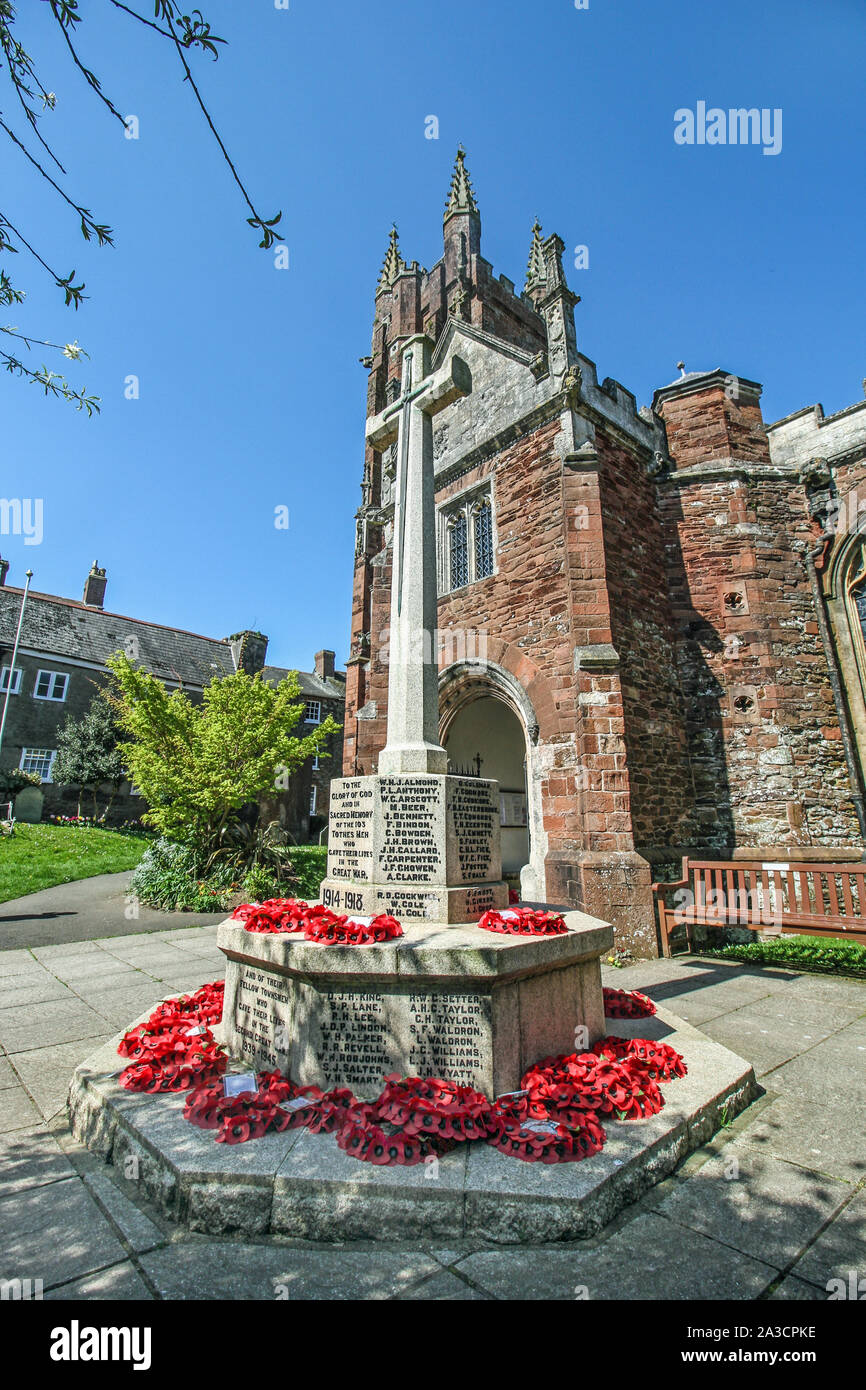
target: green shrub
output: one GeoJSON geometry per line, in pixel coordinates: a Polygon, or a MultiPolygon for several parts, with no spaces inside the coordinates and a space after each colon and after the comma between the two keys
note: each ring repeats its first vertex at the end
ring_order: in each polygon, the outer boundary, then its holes
{"type": "Polygon", "coordinates": [[[202,912],[217,912],[224,909],[231,893],[237,891],[240,886],[231,866],[214,868],[205,881],[195,854],[191,848],[161,839],[148,847],[132,877],[129,890],[145,904],[163,910],[186,910],[202,912]]]}
{"type": "Polygon", "coordinates": [[[31,786],[41,787],[42,779],[38,773],[25,771],[18,768],[7,767],[0,769],[0,797],[7,798],[13,798],[26,787],[31,786]]]}
{"type": "Polygon", "coordinates": [[[149,846],[136,869],[129,890],[147,905],[162,910],[186,910],[202,912],[218,912],[227,908],[231,897],[242,893],[244,901],[263,901],[270,898],[292,896],[312,901],[317,899],[326,868],[327,848],[318,846],[291,847],[291,877],[288,881],[276,877],[274,869],[264,865],[257,865],[244,874],[232,863],[214,864],[205,876],[201,856],[196,857],[194,849],[160,838],[149,846]]]}
{"type": "Polygon", "coordinates": [[[755,964],[773,964],[790,968],[825,973],[838,973],[866,977],[866,947],[858,943],[821,937],[791,935],[728,946],[716,950],[702,949],[700,954],[716,958],[735,960],[755,964]]]}
{"type": "Polygon", "coordinates": [[[256,865],[245,874],[242,885],[245,902],[262,902],[272,898],[291,896],[294,892],[294,885],[289,885],[283,880],[277,880],[272,870],[263,865],[256,865]]]}
{"type": "Polygon", "coordinates": [[[327,846],[293,846],[290,851],[291,873],[298,881],[292,884],[290,890],[293,896],[310,901],[316,900],[319,896],[321,884],[326,874],[327,856],[327,846]]]}

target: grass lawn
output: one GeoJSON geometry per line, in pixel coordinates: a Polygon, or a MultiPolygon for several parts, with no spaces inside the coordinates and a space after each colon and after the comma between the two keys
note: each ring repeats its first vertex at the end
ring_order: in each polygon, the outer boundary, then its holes
{"type": "Polygon", "coordinates": [[[43,824],[34,825],[18,824],[13,837],[0,837],[0,902],[4,902],[44,888],[105,873],[119,872],[136,867],[148,843],[148,838],[127,835],[92,827],[73,828],[43,824]]]}

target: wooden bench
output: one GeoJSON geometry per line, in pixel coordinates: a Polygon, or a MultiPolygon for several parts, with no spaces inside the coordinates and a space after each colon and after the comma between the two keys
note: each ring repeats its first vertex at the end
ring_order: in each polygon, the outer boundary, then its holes
{"type": "Polygon", "coordinates": [[[681,881],[653,883],[658,909],[663,956],[671,956],[671,937],[676,929],[683,927],[691,950],[693,926],[738,927],[784,934],[805,934],[851,940],[866,944],[866,861],[852,861],[845,863],[699,860],[683,857],[681,881]]]}

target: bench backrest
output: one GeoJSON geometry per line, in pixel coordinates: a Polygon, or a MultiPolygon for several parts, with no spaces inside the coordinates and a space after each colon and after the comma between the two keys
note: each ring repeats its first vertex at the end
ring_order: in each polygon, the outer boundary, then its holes
{"type": "Polygon", "coordinates": [[[709,861],[688,859],[683,861],[683,879],[689,879],[695,909],[702,916],[719,918],[731,923],[757,921],[768,925],[806,917],[854,918],[866,920],[866,862],[856,860],[841,864],[806,862],[748,861],[709,861]]]}

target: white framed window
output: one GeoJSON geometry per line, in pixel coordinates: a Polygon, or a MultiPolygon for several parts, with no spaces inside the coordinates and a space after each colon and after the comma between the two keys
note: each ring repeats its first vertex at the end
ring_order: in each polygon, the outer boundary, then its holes
{"type": "Polygon", "coordinates": [[[304,716],[305,722],[317,723],[321,723],[321,702],[317,700],[308,700],[305,705],[305,712],[304,716]]]}
{"type": "Polygon", "coordinates": [[[309,804],[310,815],[316,815],[317,797],[317,787],[313,785],[310,791],[310,806],[309,804]]]}
{"type": "Polygon", "coordinates": [[[23,748],[19,766],[22,771],[39,774],[44,782],[48,783],[52,782],[52,770],[54,761],[56,757],[56,750],[41,748],[23,748]]]}
{"type": "Polygon", "coordinates": [[[34,698],[61,702],[65,701],[69,678],[67,674],[45,670],[38,670],[33,694],[34,698]]]}
{"type": "Polygon", "coordinates": [[[315,771],[319,770],[320,766],[320,754],[314,754],[312,761],[312,769],[315,771]]]}
{"type": "Polygon", "coordinates": [[[135,783],[134,781],[130,781],[129,792],[130,797],[141,798],[143,794],[140,789],[135,783]]]}
{"type": "Polygon", "coordinates": [[[444,507],[440,513],[440,593],[451,592],[488,577],[495,572],[495,546],[492,501],[489,486],[481,490],[475,489],[469,494],[444,507]]]}
{"type": "Polygon", "coordinates": [[[21,679],[21,668],[15,668],[14,671],[8,666],[4,666],[0,672],[0,693],[5,694],[7,690],[14,695],[19,694],[21,679]]]}

